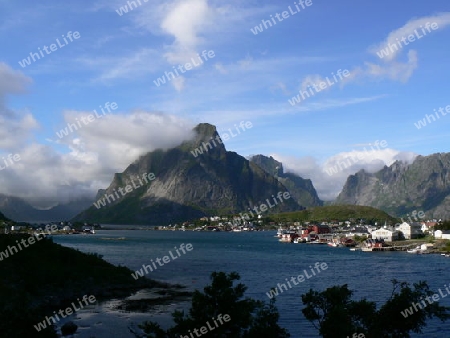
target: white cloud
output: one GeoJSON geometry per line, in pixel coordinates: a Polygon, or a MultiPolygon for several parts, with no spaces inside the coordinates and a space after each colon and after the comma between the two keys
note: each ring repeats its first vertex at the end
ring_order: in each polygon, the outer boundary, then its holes
{"type": "Polygon", "coordinates": [[[89,68],[96,72],[100,73],[94,80],[94,82],[107,82],[117,79],[132,79],[141,78],[149,74],[153,74],[161,68],[162,64],[160,53],[154,49],[146,48],[141,48],[140,50],[127,54],[115,56],[101,57],[81,57],[76,59],[77,62],[82,64],[84,68],[89,68]]]}
{"type": "Polygon", "coordinates": [[[6,95],[15,94],[23,94],[26,90],[26,86],[32,82],[30,78],[26,76],[22,73],[14,70],[6,64],[0,61],[0,96],[2,99],[2,103],[4,103],[3,99],[6,95]]]}
{"type": "MultiPolygon", "coordinates": [[[[415,32],[416,29],[420,36],[425,37],[421,27],[425,27],[427,23],[437,23],[439,29],[436,32],[450,24],[450,12],[445,12],[437,15],[424,17],[419,18],[410,20],[403,26],[389,33],[386,39],[382,42],[376,45],[369,48],[369,51],[375,55],[377,55],[376,53],[383,49],[387,48],[390,44],[395,45],[403,38],[408,38],[408,35],[416,33],[415,32]]],[[[392,61],[396,58],[399,53],[401,53],[401,49],[396,50],[394,48],[393,51],[384,57],[383,60],[387,62],[392,61]]],[[[425,31],[427,35],[433,32],[432,28],[430,31],[426,30],[425,31]]]]}
{"type": "MultiPolygon", "coordinates": [[[[383,42],[369,47],[369,51],[381,63],[365,62],[363,66],[356,66],[350,71],[350,75],[341,81],[341,85],[356,81],[373,80],[377,81],[387,79],[394,81],[399,81],[404,83],[408,81],[418,66],[418,55],[416,50],[405,47],[399,48],[398,50],[392,49],[393,50],[381,59],[377,54],[381,50],[387,48],[389,44],[397,44],[397,40],[414,33],[415,28],[423,36],[422,39],[426,37],[422,31],[421,26],[425,27],[426,24],[436,22],[439,28],[436,32],[450,24],[450,12],[445,12],[437,15],[424,17],[408,21],[405,25],[391,32],[383,42]],[[404,50],[406,54],[406,61],[397,61],[404,50]]],[[[309,84],[317,83],[324,80],[320,75],[306,75],[301,82],[301,87],[303,91],[309,84]]]]}
{"type": "MultiPolygon", "coordinates": [[[[309,87],[307,86],[315,86],[313,85],[319,86],[321,82],[323,82],[327,83],[325,78],[324,78],[317,74],[313,74],[315,75],[309,75],[304,78],[300,86],[301,90],[304,91],[309,87]]],[[[329,88],[329,86],[326,87],[329,88]]]]}
{"type": "Polygon", "coordinates": [[[0,154],[2,150],[7,152],[16,151],[20,148],[20,146],[26,143],[29,137],[30,132],[38,128],[38,123],[30,113],[12,110],[7,105],[7,100],[10,95],[15,95],[25,93],[28,85],[32,82],[31,79],[20,72],[14,70],[4,63],[0,63],[0,154]]]}
{"type": "Polygon", "coordinates": [[[212,12],[209,7],[207,0],[181,0],[172,4],[167,14],[161,23],[161,27],[164,32],[174,37],[175,40],[172,45],[168,46],[168,51],[165,56],[169,63],[176,64],[181,64],[188,60],[196,55],[198,47],[204,42],[201,36],[202,31],[211,23],[212,12]]]}
{"type": "MultiPolygon", "coordinates": [[[[130,113],[119,113],[103,115],[92,122],[84,124],[72,133],[60,139],[55,135],[59,147],[66,147],[68,152],[62,153],[55,150],[53,144],[45,145],[35,143],[22,146],[20,150],[21,159],[5,169],[0,171],[0,193],[24,198],[34,205],[43,208],[53,206],[59,201],[65,201],[82,196],[93,196],[99,188],[104,188],[109,186],[115,172],[122,172],[129,165],[146,153],[159,148],[166,149],[179,145],[182,141],[191,138],[194,124],[190,121],[172,115],[143,111],[137,111],[130,113]]],[[[64,118],[66,123],[74,123],[77,118],[81,121],[81,116],[86,116],[93,112],[69,111],[64,111],[64,118]]],[[[67,124],[59,127],[64,129],[67,124]]]]}
{"type": "MultiPolygon", "coordinates": [[[[82,157],[83,161],[95,159],[94,154],[109,175],[112,170],[124,170],[126,166],[145,153],[160,148],[174,147],[192,136],[191,131],[193,124],[187,120],[171,115],[142,111],[136,111],[129,114],[123,114],[105,115],[79,128],[75,133],[64,138],[59,141],[72,149],[72,155],[76,157],[82,157]]],[[[89,112],[66,111],[64,115],[67,123],[72,123],[76,120],[91,113],[89,112]]]]}
{"type": "Polygon", "coordinates": [[[387,78],[394,81],[407,82],[412,75],[418,64],[417,52],[414,50],[410,50],[407,55],[407,62],[404,63],[396,61],[392,61],[383,65],[366,62],[366,68],[363,75],[365,75],[374,79],[380,79],[387,78]]]}
{"type": "Polygon", "coordinates": [[[179,76],[172,80],[171,82],[175,89],[179,92],[183,90],[184,89],[185,79],[183,76],[179,76]]]}

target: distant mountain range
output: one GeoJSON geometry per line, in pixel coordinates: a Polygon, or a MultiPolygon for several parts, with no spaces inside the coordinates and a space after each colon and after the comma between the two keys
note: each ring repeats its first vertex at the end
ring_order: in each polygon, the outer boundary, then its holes
{"type": "Polygon", "coordinates": [[[35,208],[21,198],[8,196],[0,193],[0,211],[8,218],[20,222],[37,222],[35,223],[58,221],[68,221],[80,212],[88,207],[92,204],[92,200],[86,198],[64,204],[58,205],[47,210],[42,210],[35,208]]]}
{"type": "MultiPolygon", "coordinates": [[[[277,212],[303,210],[305,205],[320,203],[314,188],[310,182],[294,175],[284,174],[279,177],[263,169],[253,161],[248,160],[234,152],[227,151],[221,142],[215,127],[209,124],[199,124],[194,129],[196,136],[193,140],[185,142],[174,148],[166,150],[156,150],[141,157],[122,173],[116,174],[110,186],[105,190],[98,191],[96,204],[80,214],[74,219],[102,223],[139,224],[167,224],[212,215],[238,214],[270,200],[280,192],[290,192],[293,196],[270,208],[269,213],[277,212]],[[143,181],[144,174],[154,174],[154,179],[147,183],[143,181]],[[289,189],[284,185],[283,181],[289,182],[289,189]],[[129,192],[123,193],[128,184],[129,192]],[[202,148],[202,152],[194,151],[202,148]]],[[[269,159],[265,163],[274,162],[269,159]]]]}
{"type": "Polygon", "coordinates": [[[335,204],[350,204],[370,206],[381,209],[394,216],[403,217],[415,210],[425,212],[426,218],[435,218],[450,219],[450,153],[438,153],[427,156],[418,156],[411,165],[397,161],[390,166],[386,167],[375,173],[371,173],[361,170],[357,173],[348,177],[342,191],[336,199],[335,204]]]}
{"type": "MultiPolygon", "coordinates": [[[[325,205],[319,198],[312,182],[292,173],[285,173],[281,162],[263,155],[252,156],[249,160],[233,152],[227,151],[213,125],[202,123],[194,128],[195,138],[168,150],[159,149],[146,154],[128,166],[124,173],[116,173],[109,187],[98,191],[95,200],[84,199],[56,206],[48,210],[38,210],[20,198],[0,194],[0,211],[7,217],[16,221],[41,222],[67,220],[117,224],[167,224],[207,216],[245,213],[281,192],[289,192],[292,197],[268,209],[264,214],[295,211],[325,205]]],[[[373,174],[362,170],[349,176],[340,194],[331,205],[358,205],[375,207],[397,217],[405,217],[414,210],[425,212],[427,218],[450,219],[450,153],[440,153],[427,156],[418,156],[411,165],[398,161],[373,174]]]]}

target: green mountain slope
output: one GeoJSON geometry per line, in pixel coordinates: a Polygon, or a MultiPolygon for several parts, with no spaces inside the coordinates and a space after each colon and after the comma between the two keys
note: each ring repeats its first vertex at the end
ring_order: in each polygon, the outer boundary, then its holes
{"type": "Polygon", "coordinates": [[[353,219],[355,220],[363,219],[365,222],[373,224],[377,221],[379,225],[385,222],[390,223],[396,223],[398,220],[381,210],[372,207],[351,205],[340,205],[338,206],[324,206],[309,208],[305,210],[294,212],[281,213],[269,216],[272,220],[281,222],[308,221],[314,221],[318,222],[323,221],[339,221],[341,222],[353,219]]]}

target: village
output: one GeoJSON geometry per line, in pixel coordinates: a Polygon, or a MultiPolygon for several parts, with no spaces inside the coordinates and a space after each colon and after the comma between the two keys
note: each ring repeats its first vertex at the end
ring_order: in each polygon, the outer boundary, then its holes
{"type": "MultiPolygon", "coordinates": [[[[309,244],[322,244],[334,247],[346,247],[353,251],[403,251],[420,254],[440,252],[449,257],[450,249],[450,230],[441,230],[439,226],[443,222],[437,219],[418,221],[413,221],[410,217],[409,222],[402,220],[394,224],[385,222],[382,226],[376,222],[372,225],[362,219],[349,218],[345,221],[333,221],[311,222],[307,221],[275,222],[269,218],[259,215],[252,220],[244,219],[239,216],[217,216],[203,217],[191,222],[176,223],[164,226],[151,227],[147,230],[180,231],[229,232],[276,231],[275,237],[282,243],[309,244]]],[[[55,231],[51,234],[95,234],[97,229],[108,229],[108,225],[92,224],[78,222],[74,224],[67,222],[51,222],[47,224],[34,224],[20,223],[4,228],[5,233],[31,232],[36,233],[43,233],[43,229],[49,226],[55,226],[55,231]]]]}
{"type": "Polygon", "coordinates": [[[277,231],[275,236],[280,242],[287,243],[325,244],[334,247],[347,247],[354,251],[404,251],[421,254],[450,251],[450,230],[443,230],[437,229],[441,221],[435,219],[423,221],[403,221],[393,224],[366,224],[363,219],[350,219],[346,221],[314,222],[277,222],[269,221],[265,218],[259,217],[255,220],[243,220],[238,216],[227,217],[214,216],[210,217],[203,217],[193,223],[188,222],[158,227],[154,230],[191,231],[224,231],[228,232],[277,231]]]}

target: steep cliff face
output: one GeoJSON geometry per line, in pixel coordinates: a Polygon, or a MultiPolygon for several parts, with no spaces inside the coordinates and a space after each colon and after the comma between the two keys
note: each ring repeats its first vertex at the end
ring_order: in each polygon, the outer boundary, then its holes
{"type": "Polygon", "coordinates": [[[395,162],[390,167],[386,166],[378,172],[371,174],[362,170],[348,178],[341,192],[336,200],[335,204],[350,204],[365,205],[375,207],[397,216],[403,216],[414,210],[421,210],[425,212],[427,217],[450,218],[450,153],[438,153],[428,156],[418,156],[413,163],[408,165],[402,162],[395,162]]]}
{"type": "Polygon", "coordinates": [[[301,205],[307,207],[320,206],[324,204],[319,198],[311,180],[303,178],[293,173],[284,173],[282,162],[276,161],[273,157],[269,157],[262,155],[255,155],[249,160],[255,163],[268,173],[272,175],[288,189],[294,199],[301,205]]]}
{"type": "MultiPolygon", "coordinates": [[[[92,206],[74,219],[106,223],[141,224],[166,224],[208,215],[229,214],[243,212],[255,205],[259,205],[272,196],[288,190],[277,179],[263,170],[256,164],[233,152],[226,151],[214,126],[207,124],[201,124],[194,128],[196,136],[193,140],[185,142],[179,146],[168,150],[156,150],[141,157],[121,174],[116,174],[108,189],[100,191],[96,199],[106,198],[104,194],[117,197],[106,202],[104,206],[92,206]],[[154,173],[154,178],[146,183],[143,178],[146,173],[154,173]],[[123,191],[127,185],[134,188],[123,196],[123,191]],[[202,153],[196,150],[201,149],[202,153]]],[[[291,211],[303,208],[291,197],[268,211],[270,212],[291,211]]]]}

